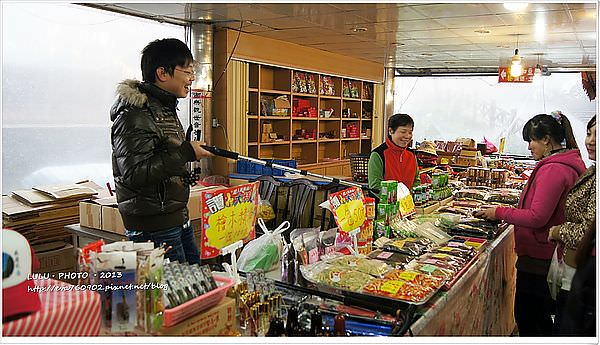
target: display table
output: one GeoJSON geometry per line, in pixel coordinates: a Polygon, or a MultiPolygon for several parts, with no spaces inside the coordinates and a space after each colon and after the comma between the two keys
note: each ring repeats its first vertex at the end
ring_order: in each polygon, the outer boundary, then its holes
{"type": "Polygon", "coordinates": [[[511,334],[515,326],[513,314],[514,298],[516,283],[516,254],[514,250],[514,230],[512,224],[496,239],[492,241],[469,270],[446,292],[440,292],[418,310],[421,315],[410,328],[414,335],[433,336],[450,336],[454,335],[471,336],[507,336],[511,334]]]}
{"type": "Polygon", "coordinates": [[[127,240],[127,236],[120,234],[92,228],[82,226],[78,223],[79,224],[74,224],[65,226],[65,230],[72,234],[73,238],[73,243],[76,248],[80,248],[84,246],[91,241],[94,241],[102,239],[107,243],[116,242],[124,240],[127,240]]]}

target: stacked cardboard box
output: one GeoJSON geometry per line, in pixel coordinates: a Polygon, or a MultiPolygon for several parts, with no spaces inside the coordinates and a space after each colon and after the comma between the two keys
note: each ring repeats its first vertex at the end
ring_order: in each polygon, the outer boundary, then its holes
{"type": "MultiPolygon", "coordinates": [[[[124,234],[125,230],[115,197],[106,197],[98,199],[84,200],[79,203],[79,216],[78,220],[81,226],[98,229],[115,233],[124,234]]],[[[220,186],[211,186],[209,187],[199,186],[191,189],[188,203],[189,217],[192,222],[196,239],[198,242],[201,232],[201,217],[202,197],[204,193],[224,188],[220,186]]]]}

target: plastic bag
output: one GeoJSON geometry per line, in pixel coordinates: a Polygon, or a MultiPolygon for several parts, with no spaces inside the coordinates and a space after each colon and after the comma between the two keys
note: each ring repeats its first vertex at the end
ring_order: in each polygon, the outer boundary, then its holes
{"type": "Polygon", "coordinates": [[[258,211],[257,218],[261,218],[265,221],[269,221],[270,220],[275,219],[275,213],[273,208],[269,201],[261,199],[259,202],[258,207],[258,211]]]}
{"type": "Polygon", "coordinates": [[[287,221],[283,222],[277,229],[271,232],[267,229],[262,218],[258,218],[258,223],[264,231],[264,234],[258,238],[247,243],[243,249],[237,262],[238,269],[243,272],[248,272],[260,269],[267,271],[271,270],[279,261],[283,246],[281,234],[290,227],[290,223],[287,221]]]}
{"type": "Polygon", "coordinates": [[[561,288],[562,284],[562,278],[564,270],[564,262],[558,258],[557,250],[558,252],[558,247],[556,247],[552,258],[547,277],[547,280],[550,291],[551,297],[555,300],[561,288]]]}
{"type": "Polygon", "coordinates": [[[496,146],[486,138],[484,136],[484,142],[486,146],[486,149],[485,154],[489,155],[489,154],[497,152],[498,150],[496,146]]]}

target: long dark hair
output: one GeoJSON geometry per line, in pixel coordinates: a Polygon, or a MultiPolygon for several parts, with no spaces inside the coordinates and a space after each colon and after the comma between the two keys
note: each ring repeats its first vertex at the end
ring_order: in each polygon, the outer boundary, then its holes
{"type": "Polygon", "coordinates": [[[529,142],[532,140],[540,140],[548,136],[558,143],[562,143],[565,139],[567,149],[578,149],[570,122],[566,116],[562,114],[558,114],[558,119],[550,115],[544,114],[538,114],[528,121],[523,128],[523,137],[524,141],[529,142]]]}
{"type": "Polygon", "coordinates": [[[589,130],[594,126],[596,125],[596,115],[594,115],[589,121],[587,124],[587,128],[585,129],[589,130]]]}

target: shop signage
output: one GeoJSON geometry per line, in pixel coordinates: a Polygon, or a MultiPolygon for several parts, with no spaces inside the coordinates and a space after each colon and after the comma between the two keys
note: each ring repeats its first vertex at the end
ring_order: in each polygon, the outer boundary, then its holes
{"type": "Polygon", "coordinates": [[[255,225],[259,195],[259,182],[255,182],[229,188],[220,189],[203,193],[202,200],[202,223],[201,246],[201,259],[207,259],[217,257],[220,253],[221,249],[237,241],[241,240],[245,243],[255,238],[255,225]]]}
{"type": "Polygon", "coordinates": [[[511,77],[509,67],[499,67],[498,76],[498,82],[501,83],[505,82],[520,83],[530,83],[533,81],[534,71],[533,67],[524,68],[522,76],[516,77],[511,77]]]}
{"type": "Polygon", "coordinates": [[[366,219],[366,213],[364,195],[361,189],[357,187],[353,187],[334,193],[330,194],[329,199],[334,216],[340,230],[347,233],[363,225],[366,219]]]}

